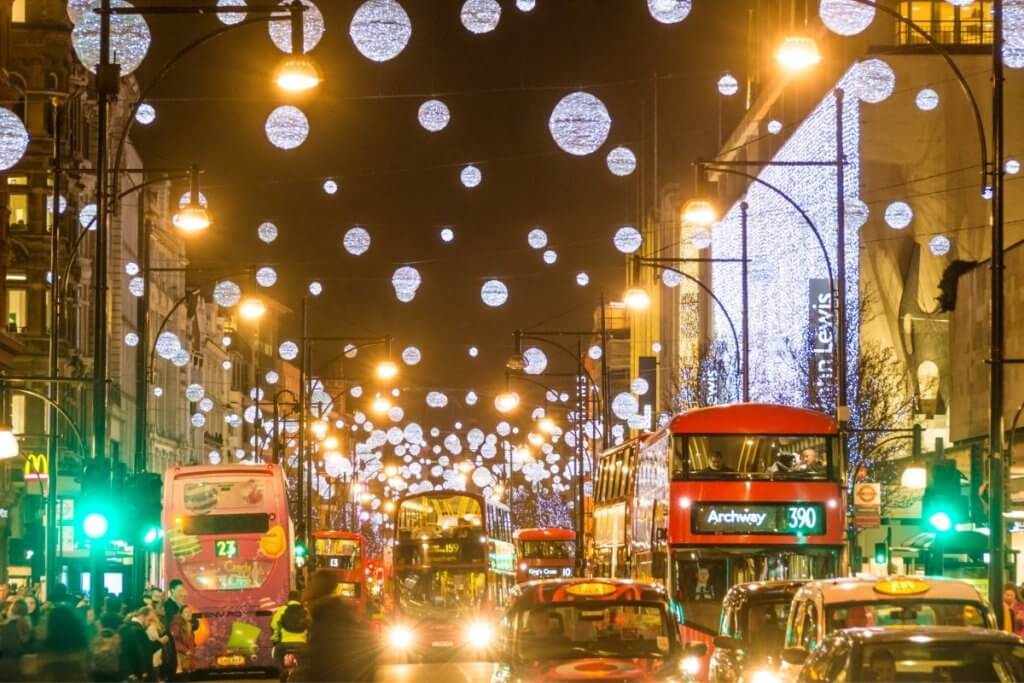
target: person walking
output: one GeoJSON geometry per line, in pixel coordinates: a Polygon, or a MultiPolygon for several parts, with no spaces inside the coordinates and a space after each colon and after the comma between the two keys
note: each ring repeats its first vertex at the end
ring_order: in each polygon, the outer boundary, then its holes
{"type": "Polygon", "coordinates": [[[88,664],[89,654],[84,623],[72,608],[64,604],[56,604],[48,612],[46,616],[45,638],[40,644],[39,654],[23,657],[22,675],[26,678],[43,682],[84,682],[88,680],[88,664]]]}
{"type": "Polygon", "coordinates": [[[309,613],[300,601],[300,595],[298,591],[292,590],[289,594],[287,603],[279,607],[272,616],[271,623],[271,638],[274,648],[273,653],[282,683],[287,680],[287,672],[284,664],[285,656],[289,654],[300,655],[305,648],[307,640],[310,620],[309,613]]]}
{"type": "Polygon", "coordinates": [[[176,654],[177,668],[175,673],[179,675],[179,680],[183,679],[187,680],[193,669],[193,657],[196,645],[192,625],[193,609],[186,605],[175,615],[171,621],[169,632],[172,637],[176,654]]]}
{"type": "Polygon", "coordinates": [[[132,613],[119,630],[122,644],[122,670],[129,681],[154,681],[153,657],[154,645],[146,631],[147,615],[151,608],[144,607],[132,613]]]}
{"type": "MultiPolygon", "coordinates": [[[[163,603],[163,620],[165,633],[171,634],[171,623],[186,603],[187,595],[183,582],[179,579],[173,579],[168,586],[168,597],[163,603]]],[[[173,637],[164,646],[163,653],[162,672],[165,680],[171,681],[176,680],[179,668],[177,658],[177,651],[174,644],[173,637]]]]}
{"type": "Polygon", "coordinates": [[[307,586],[306,595],[311,621],[308,637],[306,656],[300,659],[296,676],[297,680],[310,682],[329,681],[374,681],[378,656],[377,641],[370,628],[353,604],[335,593],[337,580],[331,572],[319,569],[311,576],[307,586]]]}

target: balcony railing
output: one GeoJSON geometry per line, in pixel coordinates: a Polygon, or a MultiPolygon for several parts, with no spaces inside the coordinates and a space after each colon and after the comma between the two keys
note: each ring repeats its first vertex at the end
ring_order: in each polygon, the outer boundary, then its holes
{"type": "MultiPolygon", "coordinates": [[[[922,25],[939,43],[950,45],[990,45],[993,40],[993,29],[991,20],[982,21],[978,19],[961,20],[935,20],[927,22],[922,25]]],[[[923,45],[926,41],[918,34],[902,23],[897,23],[896,30],[896,41],[898,45],[923,45]]]]}

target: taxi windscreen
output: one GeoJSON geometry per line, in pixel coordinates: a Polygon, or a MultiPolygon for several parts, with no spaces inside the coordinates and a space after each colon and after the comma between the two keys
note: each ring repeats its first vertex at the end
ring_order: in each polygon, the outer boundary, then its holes
{"type": "Polygon", "coordinates": [[[826,611],[826,622],[829,632],[847,628],[899,626],[959,626],[986,627],[986,607],[976,601],[956,600],[894,600],[857,603],[843,603],[827,606],[826,611]]]}
{"type": "Polygon", "coordinates": [[[882,643],[866,645],[861,656],[861,671],[852,680],[881,681],[1024,681],[1024,648],[1011,643],[928,641],[926,636],[913,642],[882,643]]]}
{"type": "Polygon", "coordinates": [[[617,602],[580,602],[547,604],[519,612],[515,619],[515,635],[517,655],[526,660],[574,659],[592,657],[658,658],[668,656],[671,652],[670,621],[662,604],[617,602]]]}

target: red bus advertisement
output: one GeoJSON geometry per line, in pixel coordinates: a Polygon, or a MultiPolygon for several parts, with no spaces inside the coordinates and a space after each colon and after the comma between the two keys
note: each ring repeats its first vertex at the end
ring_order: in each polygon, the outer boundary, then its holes
{"type": "Polygon", "coordinates": [[[576,556],[576,534],[574,530],[559,528],[529,528],[516,531],[514,535],[516,554],[518,561],[516,575],[517,582],[522,582],[539,579],[568,578],[575,576],[576,556]]]}
{"type": "Polygon", "coordinates": [[[365,539],[361,534],[344,531],[317,531],[313,533],[315,565],[316,569],[322,569],[332,572],[337,578],[336,590],[338,594],[357,603],[360,609],[365,611],[368,599],[368,567],[365,557],[365,539]]]}
{"type": "Polygon", "coordinates": [[[168,582],[178,578],[185,584],[187,605],[194,609],[198,622],[194,668],[201,670],[273,669],[274,663],[270,638],[270,622],[273,611],[288,600],[293,559],[293,538],[283,475],[277,465],[177,467],[167,470],[164,481],[165,575],[168,582]]]}
{"type": "Polygon", "coordinates": [[[515,553],[509,507],[474,494],[450,491],[439,491],[405,497],[396,502],[392,587],[394,593],[392,622],[387,631],[387,642],[393,655],[449,658],[457,656],[482,657],[495,646],[500,609],[504,606],[515,579],[515,553]]]}

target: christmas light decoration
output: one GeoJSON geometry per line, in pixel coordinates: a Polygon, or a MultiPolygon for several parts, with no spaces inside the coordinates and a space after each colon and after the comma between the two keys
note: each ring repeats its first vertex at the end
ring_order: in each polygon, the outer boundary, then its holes
{"type": "Polygon", "coordinates": [[[556,105],[549,120],[549,129],[557,145],[569,154],[581,156],[593,153],[606,141],[611,128],[611,118],[603,102],[595,96],[587,92],[577,91],[566,96],[556,105]]]}

